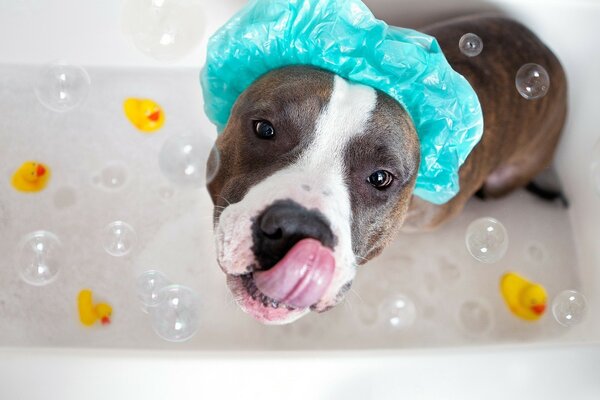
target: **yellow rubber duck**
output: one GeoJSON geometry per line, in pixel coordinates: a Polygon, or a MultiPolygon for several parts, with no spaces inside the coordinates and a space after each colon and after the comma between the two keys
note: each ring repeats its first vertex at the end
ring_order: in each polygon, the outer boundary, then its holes
{"type": "Polygon", "coordinates": [[[508,307],[513,314],[520,318],[530,321],[538,320],[544,313],[546,308],[547,294],[543,286],[539,284],[531,282],[514,272],[510,272],[503,275],[500,284],[500,291],[508,307]]]}
{"type": "Polygon", "coordinates": [[[11,184],[17,190],[23,192],[37,192],[42,190],[45,188],[50,177],[50,169],[45,165],[35,161],[27,161],[20,166],[13,174],[11,184]]]}
{"type": "Polygon", "coordinates": [[[124,101],[124,111],[126,116],[135,127],[144,132],[153,132],[159,129],[163,126],[165,119],[165,115],[161,107],[157,103],[150,99],[129,98],[124,101]]]}
{"type": "Polygon", "coordinates": [[[96,321],[100,320],[103,325],[109,324],[112,312],[112,308],[109,304],[101,303],[94,306],[92,299],[92,292],[88,289],[82,289],[78,296],[78,310],[81,323],[86,326],[92,326],[96,321]]]}

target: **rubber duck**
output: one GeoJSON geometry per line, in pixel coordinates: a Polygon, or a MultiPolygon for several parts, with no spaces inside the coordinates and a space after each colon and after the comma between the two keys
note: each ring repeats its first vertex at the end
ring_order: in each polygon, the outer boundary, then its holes
{"type": "Polygon", "coordinates": [[[50,177],[50,169],[45,165],[35,161],[27,161],[20,166],[14,173],[12,177],[12,186],[17,190],[23,192],[37,192],[44,189],[50,177]]]}
{"type": "Polygon", "coordinates": [[[112,312],[112,307],[105,303],[94,305],[92,299],[92,291],[88,289],[82,289],[78,296],[78,310],[81,323],[86,326],[92,326],[98,319],[104,325],[110,324],[110,319],[112,312]]]}
{"type": "Polygon", "coordinates": [[[163,110],[157,103],[150,99],[127,98],[124,103],[124,111],[126,116],[135,127],[144,132],[153,132],[159,129],[164,125],[165,117],[163,110]]]}
{"type": "Polygon", "coordinates": [[[509,272],[502,276],[500,284],[500,291],[508,307],[513,314],[520,318],[530,321],[538,320],[544,313],[546,308],[547,294],[543,286],[529,281],[525,278],[514,272],[509,272]]]}

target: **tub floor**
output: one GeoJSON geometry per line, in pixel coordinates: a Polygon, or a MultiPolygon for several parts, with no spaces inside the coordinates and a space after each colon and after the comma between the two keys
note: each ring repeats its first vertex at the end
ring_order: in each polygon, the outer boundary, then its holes
{"type": "Polygon", "coordinates": [[[28,67],[0,66],[0,106],[5,117],[0,122],[0,323],[0,346],[46,346],[199,349],[396,348],[509,342],[558,340],[567,330],[556,323],[549,311],[537,324],[519,321],[506,310],[497,288],[500,275],[512,269],[544,284],[551,298],[564,289],[579,289],[577,260],[567,211],[556,203],[545,203],[520,190],[503,200],[486,202],[473,200],[461,216],[434,233],[402,235],[376,260],[360,268],[355,284],[344,303],[326,314],[309,316],[291,325],[280,327],[262,326],[243,314],[233,302],[215,260],[211,224],[211,204],[205,189],[189,189],[171,185],[158,168],[158,152],[166,138],[185,131],[204,134],[208,144],[216,130],[204,119],[197,70],[169,71],[89,69],[92,84],[89,96],[81,106],[67,113],[56,113],[42,107],[31,88],[38,70],[28,67]],[[173,282],[184,284],[197,291],[201,299],[201,329],[190,341],[177,344],[165,342],[153,333],[148,315],[141,311],[134,289],[135,276],[149,268],[162,270],[173,282]],[[46,286],[34,288],[21,280],[15,268],[16,247],[24,235],[35,230],[48,230],[59,236],[65,247],[64,264],[56,281],[46,286]],[[464,244],[465,229],[471,221],[484,215],[499,219],[509,232],[510,244],[507,255],[495,265],[481,264],[469,256],[464,244]],[[141,134],[123,116],[122,103],[126,97],[149,97],[162,104],[167,120],[163,129],[152,135],[141,134]],[[11,174],[22,162],[32,159],[44,161],[54,172],[48,188],[37,194],[20,194],[10,187],[11,174]],[[86,286],[113,305],[113,323],[109,326],[82,327],[77,319],[76,294],[86,286]],[[135,227],[139,244],[127,257],[115,258],[105,252],[101,244],[102,227],[115,220],[123,220],[135,227]],[[414,326],[402,331],[389,330],[379,312],[379,304],[395,294],[402,294],[414,300],[418,314],[414,326]],[[115,162],[127,167],[127,183],[118,190],[103,190],[92,180],[103,168],[115,162]],[[459,321],[460,309],[468,301],[475,325],[468,329],[459,321]]]}

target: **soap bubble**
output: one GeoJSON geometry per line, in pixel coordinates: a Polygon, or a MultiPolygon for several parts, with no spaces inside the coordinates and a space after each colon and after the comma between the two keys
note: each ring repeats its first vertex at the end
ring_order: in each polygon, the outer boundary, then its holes
{"type": "Polygon", "coordinates": [[[102,241],[104,249],[112,256],[119,257],[127,255],[135,245],[137,241],[137,235],[133,228],[128,224],[122,221],[113,221],[104,228],[102,241]]]}
{"type": "Polygon", "coordinates": [[[600,141],[598,141],[594,147],[592,154],[591,173],[592,184],[594,189],[599,196],[600,194],[600,141]]]}
{"type": "Polygon", "coordinates": [[[417,314],[416,306],[410,298],[402,295],[395,295],[385,300],[379,307],[379,316],[382,323],[392,330],[403,330],[409,328],[414,324],[417,314]]]}
{"type": "Polygon", "coordinates": [[[175,195],[175,191],[172,187],[166,186],[159,188],[158,193],[159,191],[159,195],[163,200],[167,201],[171,199],[175,195]]]}
{"type": "Polygon", "coordinates": [[[93,177],[93,183],[99,185],[103,188],[109,190],[116,190],[122,188],[127,182],[129,173],[128,169],[125,165],[121,163],[116,162],[109,164],[102,169],[99,174],[93,177]]]}
{"type": "Polygon", "coordinates": [[[575,325],[581,322],[584,316],[586,309],[586,298],[579,292],[572,290],[565,290],[557,295],[552,302],[552,312],[554,317],[558,323],[566,327],[575,325]]]}
{"type": "Polygon", "coordinates": [[[440,278],[447,283],[453,283],[457,282],[460,278],[461,274],[458,264],[452,261],[445,259],[441,259],[438,266],[440,278]]]}
{"type": "Polygon", "coordinates": [[[185,134],[172,137],[165,141],[159,155],[159,165],[164,175],[174,183],[182,185],[200,187],[213,180],[217,172],[220,162],[219,154],[215,146],[210,143],[208,139],[200,135],[185,134]]]}
{"type": "Polygon", "coordinates": [[[167,341],[178,342],[184,341],[189,339],[195,334],[198,329],[199,323],[199,306],[197,297],[193,291],[186,287],[178,285],[170,285],[160,290],[159,295],[158,304],[154,307],[150,308],[150,312],[153,328],[156,334],[167,341]]]}
{"type": "Polygon", "coordinates": [[[126,0],[124,4],[122,24],[123,22],[123,29],[131,38],[136,48],[145,54],[160,61],[174,61],[182,58],[191,52],[201,41],[204,30],[204,20],[202,8],[200,1],[180,0],[126,0]]]}
{"type": "Polygon", "coordinates": [[[40,286],[45,285],[53,281],[57,276],[63,264],[63,252],[62,245],[57,236],[50,232],[44,231],[36,231],[25,236],[19,246],[19,251],[17,263],[18,272],[23,280],[31,285],[40,286]]]}
{"type": "Polygon", "coordinates": [[[487,217],[478,219],[471,223],[467,229],[466,238],[466,245],[469,252],[475,259],[485,263],[494,263],[501,259],[505,254],[508,248],[508,235],[506,230],[500,222],[492,218],[487,217]]]}
{"type": "Polygon", "coordinates": [[[459,308],[458,317],[459,323],[466,333],[476,336],[483,335],[491,330],[493,323],[492,312],[490,306],[483,302],[476,300],[466,300],[459,308]]]}
{"type": "Polygon", "coordinates": [[[56,62],[43,67],[39,74],[35,83],[34,90],[38,99],[44,106],[53,111],[60,112],[64,112],[72,109],[84,101],[88,94],[90,86],[90,79],[88,74],[82,67],[61,62],[56,62]]]}
{"type": "Polygon", "coordinates": [[[459,41],[459,47],[461,52],[465,55],[469,57],[473,57],[479,55],[482,51],[483,47],[483,43],[481,38],[477,35],[472,33],[467,33],[462,36],[459,41]]]}
{"type": "Polygon", "coordinates": [[[163,273],[155,270],[148,270],[139,275],[136,281],[136,289],[138,298],[143,305],[149,307],[153,307],[157,305],[159,301],[159,291],[171,284],[163,273]]]}
{"type": "Polygon", "coordinates": [[[533,63],[529,63],[522,66],[518,71],[515,80],[516,87],[521,96],[528,100],[532,100],[540,98],[546,95],[550,86],[550,79],[546,70],[540,65],[533,63]]]}
{"type": "Polygon", "coordinates": [[[538,243],[532,243],[527,247],[526,251],[528,258],[532,261],[539,264],[543,263],[545,259],[545,252],[544,247],[542,244],[538,243]]]}

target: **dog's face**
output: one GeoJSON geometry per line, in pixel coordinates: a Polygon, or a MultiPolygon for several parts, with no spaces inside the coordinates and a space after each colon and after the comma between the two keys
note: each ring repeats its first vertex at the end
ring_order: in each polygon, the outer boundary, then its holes
{"type": "Polygon", "coordinates": [[[388,96],[369,87],[353,84],[333,74],[307,67],[286,67],[267,74],[251,85],[236,101],[227,125],[216,142],[222,159],[220,169],[208,188],[215,206],[215,223],[218,263],[227,275],[227,282],[239,305],[256,319],[264,323],[278,324],[291,322],[311,311],[322,312],[338,304],[351,285],[357,266],[377,255],[400,227],[409,205],[419,164],[419,142],[410,118],[400,105],[388,96]]]}

